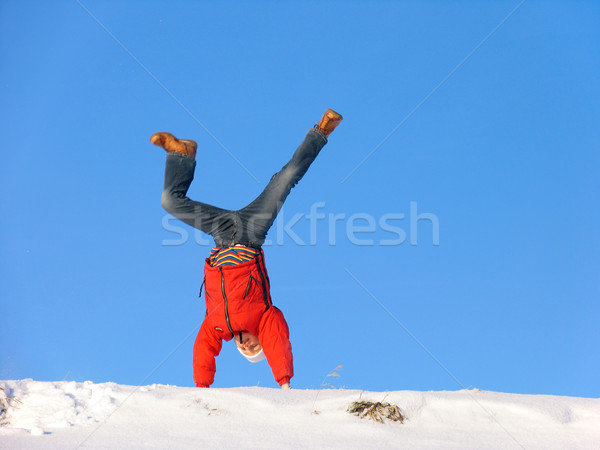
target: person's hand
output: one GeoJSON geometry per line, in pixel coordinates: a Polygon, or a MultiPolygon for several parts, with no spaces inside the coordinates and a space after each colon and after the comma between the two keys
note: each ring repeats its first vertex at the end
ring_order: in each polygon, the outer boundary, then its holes
{"type": "Polygon", "coordinates": [[[289,383],[285,383],[281,385],[281,389],[287,390],[291,389],[289,383]]]}

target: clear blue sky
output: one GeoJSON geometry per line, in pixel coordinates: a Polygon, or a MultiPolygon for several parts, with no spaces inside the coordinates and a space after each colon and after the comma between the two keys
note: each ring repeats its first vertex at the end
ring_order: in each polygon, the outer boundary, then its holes
{"type": "MultiPolygon", "coordinates": [[[[235,210],[252,200],[292,153],[306,132],[330,106],[346,117],[313,166],[286,202],[280,230],[291,229],[305,244],[273,228],[266,254],[274,303],[283,310],[291,329],[296,375],[292,383],[295,388],[318,388],[334,367],[344,365],[334,386],[370,390],[452,390],[469,387],[508,392],[597,397],[600,393],[600,258],[599,158],[600,89],[600,6],[595,2],[526,2],[510,15],[519,2],[227,2],[126,2],[81,0],[57,2],[5,1],[0,4],[0,82],[3,161],[1,167],[0,378],[192,385],[191,358],[193,341],[205,309],[198,292],[209,247],[189,228],[170,218],[160,206],[165,152],[149,143],[151,133],[164,130],[199,141],[198,163],[190,197],[235,210]],[[432,220],[417,221],[417,245],[411,245],[411,204],[439,222],[439,245],[434,245],[432,220]],[[324,204],[312,231],[307,215],[319,201],[324,204]],[[370,228],[367,218],[374,218],[373,230],[347,234],[347,226],[370,228]],[[189,233],[184,245],[164,245],[181,237],[181,229],[189,233]],[[404,232],[407,239],[400,245],[382,245],[381,240],[398,240],[404,232]]],[[[248,365],[229,342],[218,359],[215,387],[249,385],[276,386],[267,364],[248,365]]]]}

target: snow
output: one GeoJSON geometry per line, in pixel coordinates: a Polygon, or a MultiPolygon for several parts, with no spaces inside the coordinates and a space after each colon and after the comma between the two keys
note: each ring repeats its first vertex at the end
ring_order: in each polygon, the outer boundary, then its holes
{"type": "Polygon", "coordinates": [[[448,392],[418,392],[412,391],[372,392],[353,390],[285,390],[253,387],[204,389],[159,385],[136,387],[112,383],[72,382],[45,382],[28,380],[0,381],[0,394],[13,398],[0,426],[0,448],[14,449],[119,448],[459,448],[544,448],[600,448],[600,399],[594,399],[540,395],[521,395],[482,391],[477,389],[448,392]],[[383,401],[398,405],[406,418],[404,423],[387,421],[381,424],[349,414],[346,408],[356,400],[383,401]]]}

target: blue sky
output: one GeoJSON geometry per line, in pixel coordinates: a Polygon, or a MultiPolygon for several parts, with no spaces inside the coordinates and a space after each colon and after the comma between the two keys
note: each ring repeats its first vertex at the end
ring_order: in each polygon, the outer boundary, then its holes
{"type": "MultiPolygon", "coordinates": [[[[205,307],[198,296],[203,262],[209,251],[203,236],[172,219],[160,206],[165,152],[149,143],[151,133],[164,130],[199,142],[198,163],[190,197],[232,210],[251,201],[286,160],[328,106],[338,110],[345,119],[306,176],[291,194],[265,248],[274,303],[282,309],[290,326],[296,372],[293,388],[318,388],[335,366],[342,365],[339,378],[325,379],[337,387],[373,390],[452,390],[468,387],[507,392],[597,397],[600,393],[599,327],[599,130],[600,6],[593,2],[251,2],[127,2],[84,1],[44,2],[1,2],[0,77],[3,154],[0,195],[4,218],[0,235],[1,277],[0,378],[192,385],[191,350],[205,307]],[[325,216],[310,225],[311,207],[325,216]],[[437,220],[440,242],[434,241],[437,220]]],[[[245,385],[276,386],[267,364],[249,365],[229,343],[218,358],[215,388],[245,385]]]]}

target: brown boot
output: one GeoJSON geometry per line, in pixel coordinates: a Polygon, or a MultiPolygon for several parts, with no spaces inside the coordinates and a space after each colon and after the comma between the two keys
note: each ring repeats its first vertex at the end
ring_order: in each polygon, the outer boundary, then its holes
{"type": "Polygon", "coordinates": [[[179,140],[171,134],[166,132],[159,132],[152,135],[150,139],[151,143],[152,143],[163,148],[168,152],[176,152],[195,158],[197,146],[196,142],[192,140],[184,139],[179,140]]]}
{"type": "Polygon", "coordinates": [[[329,108],[328,108],[317,125],[313,126],[320,131],[327,137],[332,133],[334,129],[338,126],[343,119],[342,115],[329,108]]]}

